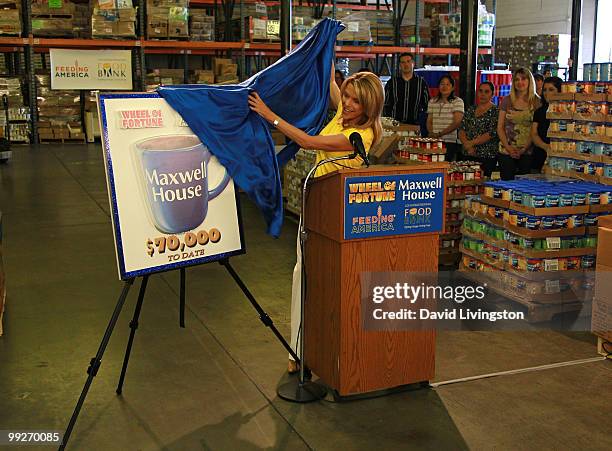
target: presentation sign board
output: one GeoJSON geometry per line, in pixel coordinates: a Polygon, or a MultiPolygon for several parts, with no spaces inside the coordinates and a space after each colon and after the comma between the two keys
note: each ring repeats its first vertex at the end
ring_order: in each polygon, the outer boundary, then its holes
{"type": "Polygon", "coordinates": [[[120,279],[124,280],[138,276],[222,259],[244,252],[242,229],[236,187],[225,169],[186,124],[180,115],[155,93],[131,93],[127,94],[100,94],[98,99],[108,190],[114,231],[116,252],[120,279]]]}

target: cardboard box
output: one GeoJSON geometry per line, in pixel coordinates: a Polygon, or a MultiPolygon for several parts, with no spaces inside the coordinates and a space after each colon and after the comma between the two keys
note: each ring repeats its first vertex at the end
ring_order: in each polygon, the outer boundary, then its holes
{"type": "Polygon", "coordinates": [[[231,59],[223,58],[213,58],[213,62],[212,62],[215,75],[221,75],[222,73],[222,66],[234,63],[231,59]]]}
{"type": "Polygon", "coordinates": [[[605,340],[612,341],[612,215],[608,215],[599,217],[598,224],[599,224],[598,237],[595,293],[592,305],[592,321],[591,328],[594,333],[605,340]]]}
{"type": "Polygon", "coordinates": [[[387,157],[391,154],[396,150],[397,150],[400,139],[398,135],[384,136],[379,143],[371,148],[369,152],[369,156],[373,164],[374,163],[384,163],[387,157]]]}

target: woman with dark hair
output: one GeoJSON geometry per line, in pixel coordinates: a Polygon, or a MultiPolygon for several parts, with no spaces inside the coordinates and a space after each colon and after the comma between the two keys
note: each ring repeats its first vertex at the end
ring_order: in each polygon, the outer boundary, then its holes
{"type": "Polygon", "coordinates": [[[335,69],[334,77],[336,84],[340,89],[345,79],[345,77],[342,71],[338,69],[335,69]]]}
{"type": "Polygon", "coordinates": [[[536,73],[534,74],[533,74],[536,87],[536,94],[541,97],[542,97],[542,90],[544,82],[544,77],[542,74],[536,73]]]}
{"type": "Polygon", "coordinates": [[[446,157],[446,161],[453,161],[460,151],[460,146],[457,142],[457,130],[461,123],[464,113],[464,105],[463,100],[454,95],[454,91],[455,81],[450,75],[443,75],[438,82],[439,94],[428,102],[428,106],[427,129],[430,137],[442,139],[445,143],[447,148],[446,157]]]}
{"type": "Polygon", "coordinates": [[[463,118],[459,132],[459,139],[463,146],[463,157],[481,162],[483,171],[485,176],[490,177],[497,164],[498,140],[497,134],[498,108],[491,101],[495,91],[494,85],[489,81],[483,81],[478,88],[478,105],[468,107],[463,118]]]}
{"type": "Polygon", "coordinates": [[[498,155],[501,176],[501,180],[513,180],[517,174],[526,174],[530,172],[531,168],[532,139],[531,132],[534,112],[541,106],[539,97],[535,91],[535,83],[532,73],[527,69],[521,68],[514,71],[510,94],[501,101],[498,122],[498,134],[500,142],[498,155]]]}
{"type": "Polygon", "coordinates": [[[550,140],[547,136],[550,120],[546,119],[546,114],[550,100],[550,94],[561,93],[562,80],[558,77],[550,77],[544,80],[542,91],[542,106],[535,111],[531,132],[532,140],[535,145],[532,156],[532,171],[540,173],[547,158],[547,153],[550,149],[550,140]]]}

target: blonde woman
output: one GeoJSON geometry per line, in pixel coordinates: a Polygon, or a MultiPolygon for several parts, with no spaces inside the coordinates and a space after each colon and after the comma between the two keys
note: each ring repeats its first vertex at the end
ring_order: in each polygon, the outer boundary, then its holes
{"type": "MultiPolygon", "coordinates": [[[[268,108],[256,92],[249,96],[249,107],[269,122],[275,124],[277,129],[304,149],[316,151],[316,163],[329,157],[349,155],[354,151],[348,137],[355,132],[360,133],[366,151],[381,139],[382,133],[381,114],[384,103],[384,93],[382,84],[376,75],[370,72],[357,73],[347,78],[339,89],[334,80],[334,68],[333,63],[330,84],[330,95],[331,107],[338,109],[336,115],[317,136],[311,136],[285,121],[268,108]]],[[[301,263],[302,259],[299,239],[298,235],[297,246],[297,262],[294,268],[292,290],[291,315],[291,345],[297,354],[299,351],[299,334],[301,311],[301,263]]],[[[356,159],[342,161],[341,164],[329,163],[320,166],[316,172],[315,178],[344,167],[359,167],[364,163],[358,156],[356,159]]],[[[295,373],[298,369],[297,363],[290,358],[288,368],[289,373],[295,373]]]]}
{"type": "Polygon", "coordinates": [[[499,151],[499,163],[502,180],[513,180],[517,174],[526,174],[530,172],[531,166],[532,140],[531,131],[534,113],[541,105],[540,99],[536,92],[534,77],[528,69],[520,68],[514,72],[512,82],[511,93],[501,101],[497,132],[500,140],[499,151]]]}

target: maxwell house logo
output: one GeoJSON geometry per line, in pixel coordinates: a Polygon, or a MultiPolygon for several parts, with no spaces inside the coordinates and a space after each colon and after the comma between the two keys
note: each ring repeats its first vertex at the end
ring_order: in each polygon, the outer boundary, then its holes
{"type": "Polygon", "coordinates": [[[396,200],[396,181],[386,181],[382,182],[352,183],[349,184],[349,188],[348,203],[351,204],[369,203],[392,202],[396,200]]]}
{"type": "Polygon", "coordinates": [[[394,214],[383,215],[382,205],[377,208],[377,215],[373,216],[361,216],[352,218],[352,225],[351,232],[352,234],[359,233],[394,231],[394,222],[396,215],[394,214]]]}
{"type": "Polygon", "coordinates": [[[56,78],[89,78],[89,67],[79,65],[79,61],[75,59],[74,65],[65,65],[67,66],[59,65],[55,66],[54,70],[56,78]]]}
{"type": "Polygon", "coordinates": [[[404,221],[405,225],[412,226],[420,226],[430,224],[431,222],[432,209],[429,207],[412,207],[404,209],[404,221]]]}
{"type": "Polygon", "coordinates": [[[108,80],[126,79],[128,70],[127,64],[123,63],[101,62],[97,66],[97,74],[99,79],[110,79],[108,80]]]}

